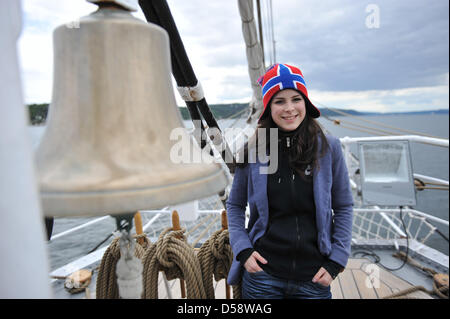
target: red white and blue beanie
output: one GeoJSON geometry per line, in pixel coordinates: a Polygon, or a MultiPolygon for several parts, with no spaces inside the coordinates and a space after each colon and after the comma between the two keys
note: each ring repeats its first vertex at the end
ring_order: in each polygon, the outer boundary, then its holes
{"type": "Polygon", "coordinates": [[[286,89],[293,89],[298,91],[302,94],[306,101],[307,114],[314,118],[318,118],[320,115],[320,111],[309,101],[306,85],[301,70],[297,67],[285,64],[273,64],[266,72],[263,76],[258,79],[258,81],[262,88],[263,103],[264,107],[258,122],[268,114],[268,106],[273,96],[280,91],[286,89]]]}

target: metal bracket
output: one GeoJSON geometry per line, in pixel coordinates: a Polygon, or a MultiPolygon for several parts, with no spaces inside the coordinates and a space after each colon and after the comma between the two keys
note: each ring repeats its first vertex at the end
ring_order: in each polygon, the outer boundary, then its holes
{"type": "Polygon", "coordinates": [[[117,230],[120,231],[124,230],[125,231],[128,233],[130,233],[133,223],[132,224],[135,213],[127,213],[123,214],[115,215],[113,217],[115,218],[116,222],[117,230]]]}

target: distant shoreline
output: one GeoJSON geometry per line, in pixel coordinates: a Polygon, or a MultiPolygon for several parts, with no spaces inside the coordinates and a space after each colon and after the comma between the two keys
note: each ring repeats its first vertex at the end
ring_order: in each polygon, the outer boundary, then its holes
{"type": "MultiPolygon", "coordinates": [[[[332,108],[334,109],[319,108],[322,116],[343,116],[342,113],[355,116],[370,116],[405,115],[443,114],[449,114],[449,109],[442,109],[423,111],[399,112],[389,112],[385,113],[379,112],[364,112],[353,110],[332,108]],[[338,110],[334,113],[333,109],[338,110]]],[[[227,104],[214,104],[208,105],[216,119],[222,119],[231,117],[236,114],[241,113],[239,117],[246,117],[248,112],[246,110],[249,104],[247,103],[231,103],[227,104]]],[[[38,125],[44,123],[47,116],[48,108],[49,104],[44,103],[42,104],[27,104],[29,111],[31,125],[38,125]]],[[[187,107],[179,106],[179,108],[181,115],[184,120],[189,120],[190,116],[187,107]]]]}

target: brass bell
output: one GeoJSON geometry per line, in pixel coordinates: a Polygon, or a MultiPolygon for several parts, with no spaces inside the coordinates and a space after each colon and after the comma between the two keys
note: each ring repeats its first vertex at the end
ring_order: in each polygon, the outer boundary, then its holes
{"type": "Polygon", "coordinates": [[[211,159],[207,160],[184,127],[175,99],[171,79],[169,40],[166,31],[158,26],[141,21],[130,14],[131,9],[124,6],[103,5],[102,1],[90,1],[99,3],[98,10],[80,19],[76,27],[60,26],[54,30],[54,67],[52,101],[50,105],[46,131],[36,153],[37,170],[43,209],[46,216],[100,215],[128,213],[146,209],[162,208],[167,205],[181,203],[219,193],[228,185],[229,181],[222,164],[211,159]],[[174,145],[193,152],[193,157],[202,158],[202,162],[179,163],[171,159],[174,145]],[[174,128],[182,135],[181,142],[170,138],[174,128]]]}

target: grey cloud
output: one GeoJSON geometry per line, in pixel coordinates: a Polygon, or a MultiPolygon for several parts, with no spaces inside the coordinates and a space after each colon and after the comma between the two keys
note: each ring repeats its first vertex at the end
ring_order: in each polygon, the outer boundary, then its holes
{"type": "MultiPolygon", "coordinates": [[[[341,1],[342,14],[332,14],[333,7],[324,3],[316,10],[307,2],[309,15],[304,18],[300,12],[295,19],[283,20],[283,15],[279,13],[278,18],[281,25],[276,31],[277,49],[279,61],[295,61],[309,71],[305,76],[311,88],[323,90],[356,90],[393,89],[422,86],[443,85],[443,74],[448,73],[448,1],[430,1],[425,4],[421,1],[396,1],[377,1],[380,11],[380,29],[370,29],[365,26],[365,18],[369,14],[365,12],[366,3],[358,2],[341,1]],[[332,19],[327,20],[331,15],[332,19]]],[[[335,4],[332,0],[327,2],[335,4]]]]}

